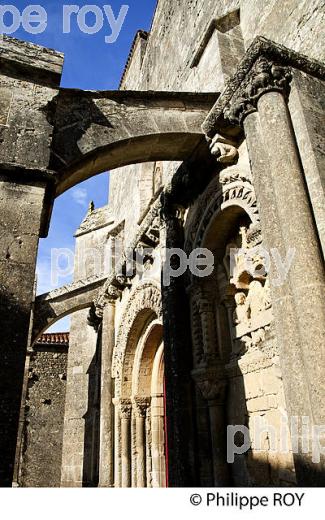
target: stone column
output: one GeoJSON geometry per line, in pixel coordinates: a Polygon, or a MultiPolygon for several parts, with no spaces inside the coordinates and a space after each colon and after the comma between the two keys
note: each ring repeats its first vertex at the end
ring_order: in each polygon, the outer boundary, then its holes
{"type": "Polygon", "coordinates": [[[151,425],[152,443],[151,447],[152,457],[152,487],[160,487],[158,488],[166,487],[166,468],[165,445],[164,422],[164,396],[159,394],[151,396],[151,425]]]}
{"type": "Polygon", "coordinates": [[[151,404],[149,406],[146,413],[145,428],[146,450],[146,484],[148,488],[152,488],[152,440],[151,417],[151,404]]]}
{"type": "Polygon", "coordinates": [[[113,398],[112,373],[112,359],[115,342],[115,299],[108,296],[106,304],[103,310],[102,333],[101,358],[101,388],[100,411],[100,452],[99,475],[99,487],[114,487],[114,408],[112,400],[113,398]]]}
{"type": "Polygon", "coordinates": [[[219,351],[215,315],[215,307],[213,291],[217,289],[217,285],[210,277],[207,282],[194,282],[194,286],[192,289],[193,294],[192,297],[196,303],[201,323],[202,339],[204,354],[204,361],[207,363],[214,362],[216,358],[219,358],[219,351]],[[208,284],[210,284],[210,288],[206,289],[208,284]]]}
{"type": "Polygon", "coordinates": [[[114,488],[121,488],[121,428],[120,405],[120,399],[114,397],[113,401],[114,409],[114,488]]]}
{"type": "Polygon", "coordinates": [[[287,104],[291,75],[289,69],[281,67],[260,57],[251,69],[248,76],[235,94],[225,114],[232,122],[243,124],[249,152],[255,190],[259,207],[265,247],[272,253],[271,284],[272,300],[287,407],[291,418],[295,418],[298,425],[298,446],[296,451],[296,432],[292,428],[293,444],[298,485],[316,485],[323,482],[324,461],[319,464],[312,462],[312,443],[322,442],[314,429],[314,439],[309,438],[309,448],[304,451],[301,438],[303,417],[307,417],[310,423],[309,436],[312,428],[325,424],[324,402],[325,398],[324,376],[325,356],[324,346],[325,328],[325,282],[324,267],[301,162],[287,104]],[[279,281],[279,269],[274,268],[274,259],[280,255],[284,260],[290,248],[294,254],[292,264],[285,278],[279,281]]]}
{"type": "Polygon", "coordinates": [[[24,375],[24,369],[26,356],[35,277],[35,269],[46,186],[42,181],[29,182],[22,171],[21,174],[14,177],[12,173],[0,173],[0,314],[1,332],[0,355],[0,487],[11,486],[13,475],[21,398],[24,375]]]}
{"type": "MultiPolygon", "coordinates": [[[[252,164],[255,188],[260,207],[263,235],[267,247],[277,249],[283,258],[291,247],[294,252],[294,259],[286,279],[280,287],[274,283],[278,273],[271,271],[271,286],[276,327],[278,334],[281,360],[287,406],[291,417],[297,417],[300,430],[302,417],[309,417],[312,426],[325,424],[324,403],[325,398],[324,383],[324,373],[325,359],[324,350],[325,324],[325,288],[324,269],[303,173],[285,100],[280,92],[270,92],[261,97],[258,104],[258,114],[253,114],[245,119],[245,129],[252,164]],[[256,159],[256,142],[258,138],[260,157],[256,159]],[[265,172],[269,173],[267,181],[270,186],[265,190],[265,172]],[[261,171],[261,162],[267,162],[268,169],[261,171]],[[252,138],[252,132],[257,130],[256,136],[252,138]],[[265,224],[272,221],[272,226],[265,224]]],[[[298,482],[302,485],[314,484],[321,479],[321,467],[311,462],[311,450],[307,453],[301,453],[301,440],[299,452],[295,457],[298,482]]]]}
{"type": "Polygon", "coordinates": [[[227,449],[225,399],[226,380],[222,371],[217,367],[210,367],[208,368],[198,369],[193,371],[193,376],[200,391],[205,399],[208,403],[210,424],[212,455],[212,459],[214,482],[214,486],[219,487],[229,485],[229,469],[226,458],[227,449]]]}
{"type": "Polygon", "coordinates": [[[134,409],[136,420],[136,467],[137,471],[136,482],[138,488],[142,488],[146,487],[146,420],[146,412],[149,405],[149,399],[145,398],[141,398],[137,397],[135,400],[135,404],[134,409]]]}
{"type": "MultiPolygon", "coordinates": [[[[164,350],[166,389],[167,446],[168,454],[168,486],[173,487],[187,487],[195,484],[193,419],[193,398],[190,372],[192,365],[192,350],[190,324],[190,311],[183,277],[172,278],[169,286],[162,285],[163,318],[164,328],[164,350]]],[[[184,235],[182,218],[177,215],[167,213],[165,217],[166,221],[165,226],[161,231],[162,242],[166,248],[184,248],[184,235]]],[[[173,270],[178,268],[177,259],[173,257],[171,261],[173,270]]]]}
{"type": "Polygon", "coordinates": [[[121,487],[126,488],[131,487],[131,424],[132,408],[131,401],[127,399],[122,399],[120,403],[121,423],[121,487]]]}

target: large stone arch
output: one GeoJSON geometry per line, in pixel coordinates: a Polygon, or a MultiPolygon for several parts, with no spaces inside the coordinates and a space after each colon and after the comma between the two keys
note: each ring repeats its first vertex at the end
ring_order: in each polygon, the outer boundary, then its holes
{"type": "Polygon", "coordinates": [[[50,169],[56,172],[56,195],[59,195],[76,184],[102,172],[131,164],[144,162],[170,160],[181,161],[189,158],[203,137],[201,125],[219,94],[203,94],[156,92],[111,91],[105,92],[87,92],[61,89],[59,93],[47,106],[47,116],[54,128],[54,133],[51,148],[50,169]]]}
{"type": "Polygon", "coordinates": [[[116,382],[116,395],[120,396],[122,391],[122,387],[125,364],[129,365],[130,371],[130,387],[132,384],[132,369],[136,348],[137,342],[145,326],[154,320],[161,319],[162,311],[161,293],[160,289],[156,284],[148,282],[137,287],[131,295],[121,318],[115,346],[113,354],[112,369],[112,376],[116,382]]]}
{"type": "Polygon", "coordinates": [[[102,277],[95,276],[90,279],[83,281],[79,281],[44,294],[37,296],[34,303],[33,318],[32,344],[40,337],[43,332],[58,321],[66,316],[75,312],[86,308],[90,308],[93,302],[98,295],[98,292],[104,281],[102,277]]]}

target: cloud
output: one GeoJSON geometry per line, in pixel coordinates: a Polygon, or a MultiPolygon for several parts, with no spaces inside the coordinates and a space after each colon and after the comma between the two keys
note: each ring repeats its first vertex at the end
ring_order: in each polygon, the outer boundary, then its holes
{"type": "Polygon", "coordinates": [[[46,293],[72,282],[72,276],[70,273],[64,276],[63,274],[53,272],[54,267],[52,266],[51,257],[44,257],[38,259],[36,271],[36,294],[38,295],[46,293]],[[54,282],[55,278],[52,274],[56,274],[57,278],[57,283],[54,282]]]}
{"type": "Polygon", "coordinates": [[[86,189],[82,188],[76,188],[72,190],[72,198],[74,201],[74,202],[83,207],[87,207],[88,203],[88,193],[86,189]]]}

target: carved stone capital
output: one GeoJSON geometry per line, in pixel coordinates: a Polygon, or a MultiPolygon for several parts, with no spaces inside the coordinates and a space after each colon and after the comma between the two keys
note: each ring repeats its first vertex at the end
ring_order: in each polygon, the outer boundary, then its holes
{"type": "Polygon", "coordinates": [[[212,139],[207,137],[211,154],[216,157],[217,161],[218,162],[225,165],[230,165],[236,163],[239,155],[236,143],[228,138],[224,137],[220,134],[216,134],[212,139]]]}
{"type": "Polygon", "coordinates": [[[120,408],[121,418],[127,420],[128,420],[131,418],[132,408],[132,404],[130,400],[128,399],[121,399],[120,402],[120,408]]]}
{"type": "Polygon", "coordinates": [[[225,378],[224,374],[220,367],[210,367],[208,368],[196,370],[192,372],[192,376],[204,399],[210,402],[213,402],[217,404],[223,404],[225,401],[225,393],[227,382],[225,378]]]}
{"type": "Polygon", "coordinates": [[[133,409],[136,416],[137,417],[141,418],[145,418],[146,416],[147,410],[150,405],[150,398],[144,397],[134,397],[134,405],[133,409]]]}
{"type": "Polygon", "coordinates": [[[248,110],[255,111],[259,97],[269,90],[281,91],[287,95],[289,91],[292,69],[297,69],[322,80],[324,76],[325,69],[323,64],[291,49],[285,47],[261,36],[256,36],[246,52],[238,66],[236,71],[223,92],[208,115],[202,126],[203,133],[211,138],[222,128],[223,135],[240,136],[240,129],[237,124],[242,122],[248,110]],[[262,57],[268,64],[263,71],[256,69],[257,63],[262,57]],[[231,116],[237,128],[229,124],[229,117],[225,117],[225,110],[232,108],[231,116]],[[246,98],[250,98],[250,104],[246,104],[246,98]],[[237,107],[233,106],[237,100],[237,107]]]}
{"type": "Polygon", "coordinates": [[[264,56],[260,56],[255,62],[240,86],[231,100],[224,110],[224,115],[225,119],[236,125],[242,125],[246,116],[253,112],[257,112],[257,105],[258,101],[263,94],[272,91],[276,91],[281,92],[287,99],[290,89],[290,83],[292,78],[291,69],[288,67],[284,67],[268,59],[264,56]]]}

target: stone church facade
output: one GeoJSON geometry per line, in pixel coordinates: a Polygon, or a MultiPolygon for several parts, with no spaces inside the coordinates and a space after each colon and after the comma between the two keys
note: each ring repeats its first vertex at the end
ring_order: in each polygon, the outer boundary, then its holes
{"type": "MultiPolygon", "coordinates": [[[[0,485],[10,485],[14,474],[17,485],[29,485],[24,476],[32,473],[35,450],[29,424],[19,429],[20,402],[24,379],[25,345],[34,345],[51,324],[71,313],[64,407],[61,420],[47,423],[62,439],[52,478],[45,480],[47,468],[37,468],[39,480],[30,484],[68,487],[265,486],[324,485],[325,363],[324,247],[325,243],[324,109],[324,6],[322,0],[269,0],[261,3],[256,0],[159,0],[150,32],[137,33],[117,92],[87,92],[59,89],[62,55],[5,37],[0,48],[1,136],[0,206],[3,256],[0,263],[2,342],[1,384],[3,389],[0,451],[4,453],[0,485]],[[38,236],[45,236],[54,198],[91,175],[111,169],[109,205],[96,209],[92,203],[77,232],[74,283],[33,299],[34,273],[38,236]],[[179,258],[202,250],[211,252],[213,268],[206,277],[191,268],[181,269],[179,258]],[[179,274],[165,283],[166,265],[179,274]],[[232,441],[237,447],[232,455],[228,449],[232,441]],[[21,429],[30,441],[21,442],[21,429]],[[19,439],[8,447],[7,438],[19,439]]],[[[54,380],[61,373],[53,367],[54,380]]]]}

